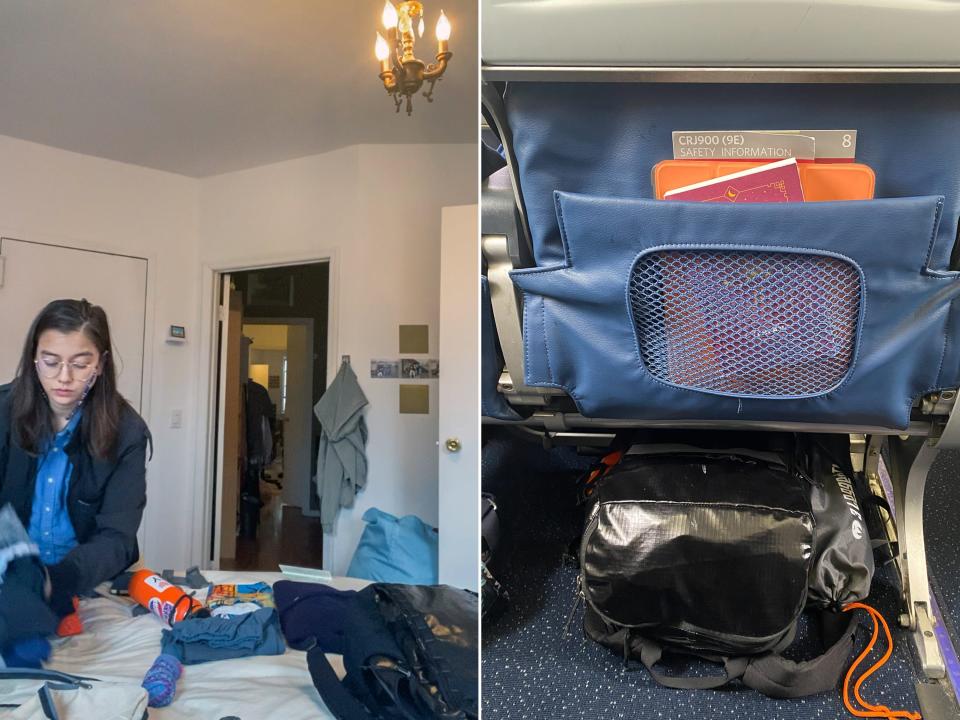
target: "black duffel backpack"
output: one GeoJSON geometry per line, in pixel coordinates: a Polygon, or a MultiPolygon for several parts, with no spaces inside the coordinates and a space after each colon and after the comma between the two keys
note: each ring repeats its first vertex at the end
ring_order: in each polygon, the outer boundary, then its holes
{"type": "MultiPolygon", "coordinates": [[[[479,720],[478,656],[479,642],[476,593],[443,585],[431,586],[374,583],[355,593],[340,594],[348,599],[340,606],[339,616],[326,621],[339,624],[342,647],[321,647],[313,637],[297,643],[307,651],[307,663],[313,682],[329,710],[337,720],[479,720]],[[342,651],[345,674],[342,682],[325,654],[342,651]]],[[[300,601],[309,602],[310,589],[287,606],[289,611],[300,601]]]]}
{"type": "MultiPolygon", "coordinates": [[[[786,448],[755,443],[750,447],[697,447],[682,443],[635,444],[610,456],[586,479],[586,524],[579,548],[578,596],[585,603],[584,630],[587,637],[621,654],[625,664],[638,659],[660,685],[681,689],[717,688],[736,680],[773,698],[794,698],[836,689],[853,650],[857,620],[853,612],[868,595],[874,570],[872,545],[849,473],[817,442],[793,440],[786,448]],[[685,654],[723,664],[723,674],[692,677],[663,673],[657,666],[664,652],[685,654]],[[795,638],[802,614],[818,625],[823,654],[799,662],[782,655],[795,638]]],[[[876,627],[879,614],[870,609],[876,627]]]]}

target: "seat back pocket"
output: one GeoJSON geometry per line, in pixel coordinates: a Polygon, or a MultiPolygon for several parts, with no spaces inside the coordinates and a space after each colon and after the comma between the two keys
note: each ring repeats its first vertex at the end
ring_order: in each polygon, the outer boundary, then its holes
{"type": "Polygon", "coordinates": [[[585,416],[618,419],[767,420],[842,423],[899,428],[908,426],[911,401],[923,392],[960,383],[960,368],[942,368],[946,339],[959,330],[950,323],[950,305],[960,290],[957,273],[947,271],[949,250],[935,243],[943,201],[938,197],[897,198],[858,202],[723,204],[601,198],[557,192],[555,197],[564,250],[563,264],[514,271],[511,277],[524,294],[524,332],[527,384],[564,388],[585,416]]]}

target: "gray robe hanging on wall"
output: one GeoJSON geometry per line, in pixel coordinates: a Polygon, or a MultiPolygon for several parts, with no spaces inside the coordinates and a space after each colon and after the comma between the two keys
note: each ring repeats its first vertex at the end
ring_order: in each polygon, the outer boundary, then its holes
{"type": "Polygon", "coordinates": [[[321,425],[317,464],[317,490],[320,501],[320,517],[324,532],[332,532],[339,508],[352,506],[357,491],[366,485],[367,463],[365,452],[367,430],[362,410],[368,403],[355,374],[348,363],[343,363],[336,377],[314,407],[315,414],[321,425]]]}

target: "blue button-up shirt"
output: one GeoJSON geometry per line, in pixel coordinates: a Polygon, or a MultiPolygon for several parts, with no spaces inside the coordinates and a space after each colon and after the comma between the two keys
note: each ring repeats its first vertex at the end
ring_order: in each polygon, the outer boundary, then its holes
{"type": "Polygon", "coordinates": [[[65,428],[56,434],[47,450],[38,460],[34,497],[28,534],[39,547],[41,561],[47,566],[60,562],[72,548],[78,544],[68,512],[67,499],[70,477],[73,469],[65,450],[79,423],[81,413],[77,411],[65,428]]]}

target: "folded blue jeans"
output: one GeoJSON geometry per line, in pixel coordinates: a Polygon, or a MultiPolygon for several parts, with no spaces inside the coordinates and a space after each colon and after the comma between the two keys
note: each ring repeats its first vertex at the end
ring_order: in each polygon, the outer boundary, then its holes
{"type": "Polygon", "coordinates": [[[282,636],[277,611],[273,608],[265,608],[243,615],[202,618],[188,618],[175,623],[171,629],[163,631],[162,652],[175,656],[185,665],[257,655],[277,655],[285,653],[285,644],[282,636]]]}

